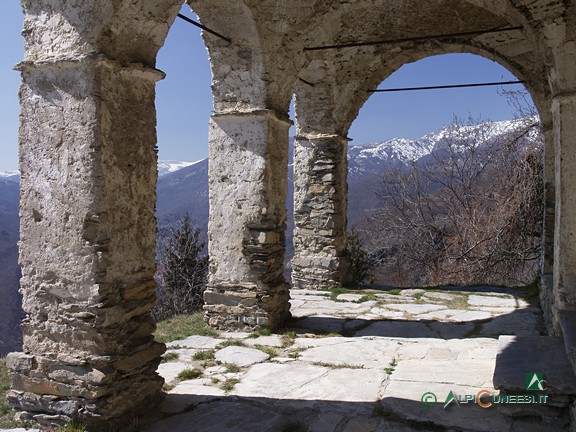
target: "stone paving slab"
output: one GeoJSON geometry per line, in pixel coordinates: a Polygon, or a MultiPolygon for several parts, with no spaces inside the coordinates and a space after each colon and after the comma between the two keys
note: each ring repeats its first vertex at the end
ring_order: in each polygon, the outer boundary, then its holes
{"type": "Polygon", "coordinates": [[[518,299],[511,296],[486,296],[470,295],[468,298],[468,304],[472,306],[479,306],[502,307],[525,307],[529,306],[527,302],[521,299],[518,299]]]}
{"type": "Polygon", "coordinates": [[[256,338],[247,338],[243,340],[244,343],[250,346],[258,345],[274,347],[281,347],[283,343],[282,339],[280,335],[270,335],[268,336],[260,336],[256,338]]]}
{"type": "Polygon", "coordinates": [[[370,340],[351,340],[350,342],[340,343],[330,345],[318,346],[304,351],[299,358],[299,360],[311,362],[323,362],[335,365],[351,365],[369,369],[384,368],[393,362],[395,353],[398,348],[398,344],[390,344],[388,348],[386,342],[382,343],[378,343],[370,340]]]}
{"type": "MultiPolygon", "coordinates": [[[[197,430],[235,432],[240,430],[328,432],[369,432],[384,431],[413,432],[426,429],[432,422],[439,428],[472,431],[516,431],[532,425],[503,416],[496,410],[481,409],[478,405],[425,408],[420,399],[426,391],[436,392],[441,406],[450,390],[461,394],[476,393],[481,389],[493,390],[492,377],[498,345],[497,338],[501,332],[539,333],[541,326],[541,312],[512,297],[514,290],[487,290],[477,286],[461,292],[453,287],[446,293],[419,289],[402,291],[402,295],[375,293],[376,301],[359,302],[364,293],[342,293],[337,301],[331,300],[328,293],[312,291],[292,293],[292,313],[297,317],[288,328],[296,333],[293,344],[286,347],[280,333],[254,338],[249,333],[221,333],[218,338],[188,339],[187,348],[178,350],[181,357],[177,362],[204,369],[203,376],[197,379],[177,383],[161,406],[162,414],[170,417],[155,424],[146,432],[197,430]],[[203,366],[202,362],[192,360],[197,350],[212,349],[225,339],[240,340],[249,347],[257,344],[274,347],[279,355],[271,359],[260,350],[232,345],[216,352],[216,365],[203,366]],[[221,354],[229,351],[244,365],[239,372],[229,372],[223,363],[235,363],[221,354]],[[219,386],[230,378],[238,381],[228,394],[219,386]],[[263,360],[243,362],[256,353],[263,360]]],[[[564,430],[557,424],[541,431],[564,430]]]]}
{"type": "Polygon", "coordinates": [[[382,307],[375,307],[370,310],[370,316],[369,314],[371,320],[382,319],[401,319],[405,317],[405,312],[386,309],[382,307]]]}
{"type": "Polygon", "coordinates": [[[245,332],[220,332],[219,335],[221,339],[244,339],[249,337],[251,333],[245,332]]]}
{"type": "Polygon", "coordinates": [[[205,336],[191,336],[182,340],[170,342],[165,345],[169,348],[172,347],[179,347],[201,349],[213,349],[224,340],[218,339],[205,336]]]}
{"type": "Polygon", "coordinates": [[[531,311],[517,311],[511,314],[496,316],[483,325],[481,334],[487,336],[497,337],[501,335],[534,336],[540,335],[543,330],[543,326],[541,314],[538,314],[531,311]]]}
{"type": "Polygon", "coordinates": [[[278,400],[286,399],[293,400],[331,400],[343,402],[372,402],[377,401],[381,384],[386,378],[384,371],[343,368],[333,369],[329,367],[312,365],[304,362],[298,362],[287,365],[283,364],[267,363],[256,365],[249,370],[241,382],[237,384],[231,394],[237,396],[246,396],[257,395],[263,397],[268,397],[278,400]],[[281,381],[282,385],[278,385],[281,381]]]}
{"type": "Polygon", "coordinates": [[[174,416],[156,423],[148,432],[189,432],[193,431],[212,432],[266,431],[280,431],[289,423],[290,417],[275,412],[271,409],[267,409],[248,402],[241,402],[227,401],[222,403],[217,408],[212,404],[203,404],[189,412],[174,416]]]}
{"type": "Polygon", "coordinates": [[[239,346],[228,346],[216,352],[215,357],[219,362],[234,364],[240,367],[244,367],[253,365],[257,363],[260,363],[270,358],[270,355],[263,352],[257,349],[250,348],[239,346]]]}
{"type": "Polygon", "coordinates": [[[386,307],[396,310],[411,314],[421,314],[438,310],[447,309],[447,307],[443,305],[421,304],[391,304],[386,307]]]}
{"type": "Polygon", "coordinates": [[[470,311],[465,311],[455,314],[450,317],[450,321],[461,322],[479,321],[486,320],[492,317],[492,315],[490,312],[482,311],[474,311],[468,310],[470,311]]]}
{"type": "Polygon", "coordinates": [[[344,293],[346,294],[341,294],[337,296],[337,300],[341,301],[354,302],[361,300],[365,295],[363,294],[358,294],[344,293]]]}
{"type": "Polygon", "coordinates": [[[452,320],[456,316],[466,313],[468,311],[456,309],[441,309],[443,310],[438,310],[418,315],[418,319],[423,320],[421,319],[430,320],[452,320]]]}
{"type": "Polygon", "coordinates": [[[392,375],[392,380],[397,381],[428,383],[443,383],[482,388],[492,387],[492,381],[495,364],[494,359],[486,360],[427,360],[426,361],[410,360],[399,362],[392,375]]]}
{"type": "Polygon", "coordinates": [[[428,298],[436,300],[442,300],[451,301],[456,300],[457,296],[453,294],[441,293],[442,292],[427,291],[421,299],[426,300],[426,298],[428,298]]]}
{"type": "Polygon", "coordinates": [[[175,386],[166,396],[158,408],[161,413],[168,414],[177,414],[185,411],[198,402],[198,395],[202,395],[204,400],[211,400],[207,397],[213,396],[215,398],[225,396],[225,392],[217,387],[200,384],[189,381],[185,381],[175,386]]]}
{"type": "Polygon", "coordinates": [[[524,391],[526,387],[525,374],[532,372],[542,372],[546,381],[547,393],[556,394],[576,394],[576,378],[567,357],[562,338],[558,337],[549,337],[539,336],[531,337],[501,336],[499,340],[497,357],[496,362],[497,366],[494,376],[494,385],[499,389],[505,389],[509,391],[524,391]]]}
{"type": "Polygon", "coordinates": [[[188,363],[178,362],[168,362],[166,363],[161,363],[158,368],[157,371],[165,380],[166,383],[169,383],[173,381],[177,378],[178,374],[187,368],[190,368],[190,365],[188,363]]]}
{"type": "Polygon", "coordinates": [[[389,294],[383,293],[378,293],[380,294],[375,294],[375,297],[381,300],[388,301],[394,303],[411,303],[416,301],[416,299],[412,297],[400,295],[389,294]]]}

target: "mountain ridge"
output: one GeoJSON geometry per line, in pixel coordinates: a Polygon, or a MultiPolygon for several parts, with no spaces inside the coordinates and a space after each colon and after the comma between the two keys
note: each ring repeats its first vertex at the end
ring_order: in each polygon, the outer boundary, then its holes
{"type": "MultiPolygon", "coordinates": [[[[451,124],[417,139],[395,138],[376,143],[360,145],[350,145],[348,151],[348,221],[350,227],[362,220],[366,213],[378,208],[379,202],[374,198],[381,185],[382,173],[387,170],[401,168],[411,163],[419,163],[443,148],[449,135],[486,133],[486,139],[491,140],[519,129],[526,124],[526,119],[499,122],[487,122],[479,125],[456,128],[451,124]]],[[[18,226],[19,172],[0,173],[0,282],[0,294],[5,301],[0,304],[0,356],[19,348],[20,335],[16,334],[22,314],[20,307],[21,300],[18,293],[19,275],[17,250],[18,226]]],[[[206,232],[209,212],[208,185],[208,158],[193,162],[179,161],[158,161],[159,176],[156,190],[157,194],[156,213],[159,229],[167,225],[187,212],[202,231],[206,232]]],[[[286,205],[288,214],[287,245],[287,257],[292,254],[293,205],[292,158],[290,151],[289,187],[286,205]]]]}

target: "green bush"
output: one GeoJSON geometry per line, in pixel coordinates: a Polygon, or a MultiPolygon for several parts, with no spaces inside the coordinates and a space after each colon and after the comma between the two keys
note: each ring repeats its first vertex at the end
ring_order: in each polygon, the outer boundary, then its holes
{"type": "Polygon", "coordinates": [[[349,274],[352,285],[357,286],[367,281],[371,283],[373,282],[372,275],[374,264],[368,255],[362,247],[358,233],[353,230],[348,235],[348,256],[350,263],[349,274]]]}

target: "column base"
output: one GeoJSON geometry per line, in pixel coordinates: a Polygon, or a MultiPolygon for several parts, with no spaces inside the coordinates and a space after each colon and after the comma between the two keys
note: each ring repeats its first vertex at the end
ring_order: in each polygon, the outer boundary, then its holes
{"type": "Polygon", "coordinates": [[[315,255],[299,255],[292,258],[292,287],[300,289],[320,290],[327,288],[338,286],[348,285],[350,281],[346,279],[348,272],[348,261],[345,257],[323,256],[320,253],[315,255]]]}
{"type": "Polygon", "coordinates": [[[165,345],[153,342],[149,346],[131,355],[115,361],[108,356],[98,356],[85,360],[77,358],[53,358],[45,356],[27,354],[20,352],[10,353],[7,357],[7,363],[12,384],[12,388],[7,395],[8,400],[17,412],[17,419],[49,426],[62,426],[72,421],[87,426],[91,432],[109,431],[124,425],[138,416],[146,413],[163,398],[162,387],[165,380],[156,373],[160,360],[160,356],[165,350],[165,345]]]}
{"type": "Polygon", "coordinates": [[[252,331],[258,328],[278,329],[291,317],[289,298],[289,284],[281,283],[275,287],[263,289],[255,284],[210,284],[204,294],[204,303],[205,319],[208,325],[218,330],[237,331],[252,331]]]}

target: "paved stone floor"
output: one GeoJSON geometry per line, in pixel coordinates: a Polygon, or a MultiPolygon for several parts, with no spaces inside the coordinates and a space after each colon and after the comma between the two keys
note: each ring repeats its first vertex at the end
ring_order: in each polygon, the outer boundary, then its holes
{"type": "Polygon", "coordinates": [[[540,335],[542,328],[540,309],[529,304],[515,290],[484,287],[450,287],[436,290],[414,289],[333,295],[329,292],[292,290],[292,312],[295,318],[289,328],[279,334],[259,336],[242,333],[221,333],[218,338],[195,336],[169,344],[171,361],[161,364],[159,371],[166,379],[169,390],[158,414],[160,418],[146,432],[212,431],[217,432],[260,431],[295,432],[434,431],[522,431],[565,430],[565,425],[560,421],[543,422],[526,419],[511,419],[500,414],[496,407],[482,408],[476,403],[443,405],[450,392],[459,395],[475,395],[481,390],[495,392],[492,382],[499,335],[540,335]],[[185,368],[196,370],[190,379],[182,381],[176,377],[185,368]],[[436,404],[423,404],[422,397],[427,401],[437,399],[436,404]]]}
{"type": "Polygon", "coordinates": [[[542,332],[541,311],[524,300],[518,291],[491,287],[449,287],[435,290],[412,289],[339,294],[320,291],[293,290],[291,303],[294,318],[289,327],[277,334],[220,333],[216,338],[196,336],[170,343],[165,362],[160,365],[159,372],[166,380],[167,397],[152,415],[144,432],[253,432],[363,432],[380,431],[401,432],[424,431],[559,431],[567,429],[563,421],[519,418],[514,419],[501,415],[496,407],[484,408],[474,403],[444,405],[450,392],[459,395],[475,395],[481,390],[495,392],[492,382],[499,335],[537,336],[542,332]],[[190,369],[188,379],[182,380],[177,377],[184,369],[190,369]]]}

